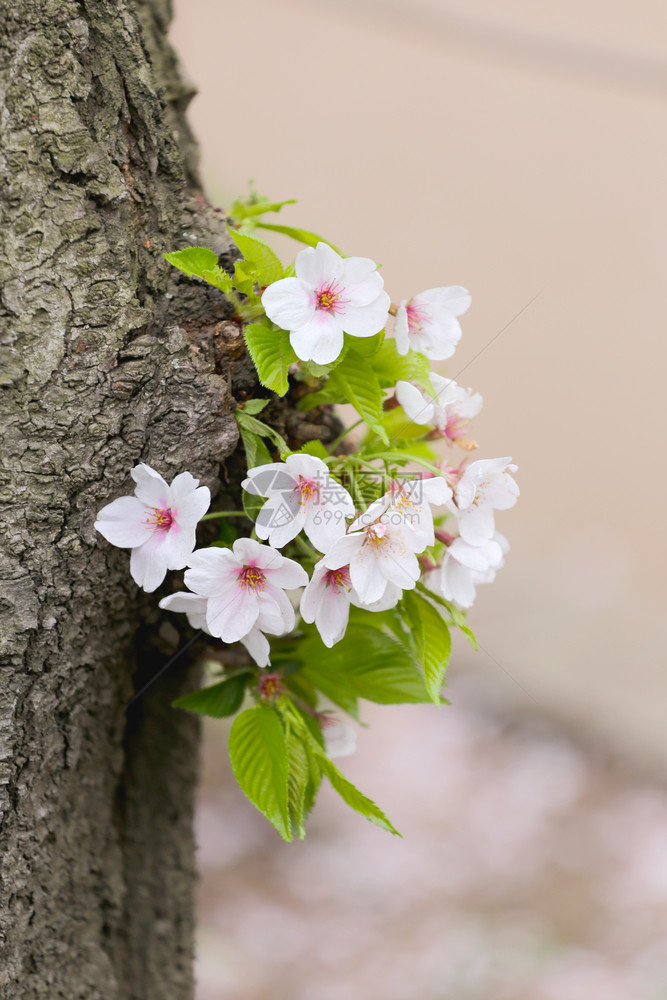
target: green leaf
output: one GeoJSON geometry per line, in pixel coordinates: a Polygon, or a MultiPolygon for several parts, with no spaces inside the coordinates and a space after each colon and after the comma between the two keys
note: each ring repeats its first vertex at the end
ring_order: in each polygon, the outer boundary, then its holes
{"type": "Polygon", "coordinates": [[[319,242],[327,244],[340,256],[344,256],[340,250],[331,242],[312,232],[304,229],[270,223],[258,222],[256,227],[271,231],[278,232],[308,246],[316,247],[319,242]]]}
{"type": "Polygon", "coordinates": [[[231,276],[219,267],[217,254],[212,250],[201,247],[190,247],[183,250],[162,254],[167,261],[190,277],[197,277],[207,282],[227,294],[233,290],[233,282],[231,276]]]}
{"type": "Polygon", "coordinates": [[[373,369],[368,362],[353,350],[349,350],[343,361],[330,376],[329,383],[340,389],[345,400],[353,405],[359,414],[376,434],[387,444],[389,443],[382,421],[382,410],[383,394],[373,369]]]}
{"type": "Polygon", "coordinates": [[[320,440],[312,440],[307,442],[306,442],[298,452],[293,452],[296,454],[308,454],[323,459],[329,458],[329,454],[326,448],[320,440]]]}
{"type": "Polygon", "coordinates": [[[345,802],[349,806],[363,816],[394,835],[401,836],[399,833],[379,807],[352,784],[324,753],[320,752],[317,756],[324,775],[328,778],[333,788],[345,802]]]}
{"type": "Polygon", "coordinates": [[[248,218],[253,219],[267,212],[279,212],[285,205],[296,204],[296,199],[290,199],[278,202],[259,197],[253,193],[247,199],[239,198],[234,201],[229,210],[229,216],[239,223],[248,218]]]}
{"type": "Polygon", "coordinates": [[[275,709],[267,705],[259,705],[242,713],[235,719],[230,733],[229,748],[230,757],[235,776],[242,790],[256,808],[266,816],[286,841],[292,840],[288,803],[288,761],[285,734],[280,718],[275,709]]]}
{"type": "Polygon", "coordinates": [[[194,713],[220,718],[234,714],[242,704],[246,684],[250,675],[245,673],[235,675],[215,684],[190,693],[176,700],[172,703],[174,707],[182,708],[194,713]]]}
{"type": "Polygon", "coordinates": [[[251,415],[255,415],[263,410],[271,400],[258,398],[256,399],[251,399],[239,404],[239,407],[242,411],[251,415]]]}
{"type": "Polygon", "coordinates": [[[244,337],[246,345],[256,367],[260,382],[266,387],[284,397],[288,390],[288,371],[290,366],[298,360],[290,344],[288,332],[272,328],[262,323],[255,323],[244,327],[244,337]]]}
{"type": "Polygon", "coordinates": [[[371,358],[375,356],[380,349],[384,341],[386,331],[382,330],[376,335],[369,337],[352,337],[346,334],[345,337],[345,344],[348,349],[353,349],[357,354],[366,358],[371,358]]]}
{"type": "Polygon", "coordinates": [[[284,439],[275,429],[264,423],[258,420],[253,416],[238,408],[234,412],[238,425],[262,437],[268,438],[273,441],[280,450],[282,454],[289,454],[289,449],[284,439]]]}
{"type": "Polygon", "coordinates": [[[283,278],[284,274],[283,266],[275,253],[267,244],[253,236],[228,227],[228,231],[233,241],[242,254],[245,261],[251,263],[256,283],[263,287],[283,278]]]}
{"type": "Polygon", "coordinates": [[[304,816],[307,817],[312,809],[322,781],[322,769],[320,763],[319,756],[312,750],[309,742],[305,744],[308,761],[309,773],[309,778],[304,797],[304,816]]]}
{"type": "Polygon", "coordinates": [[[203,278],[205,273],[218,266],[218,256],[214,251],[201,247],[189,247],[182,250],[165,253],[163,255],[168,262],[189,276],[203,278]]]}
{"type": "Polygon", "coordinates": [[[298,406],[299,410],[309,411],[320,405],[342,403],[346,401],[345,396],[345,391],[342,385],[329,379],[322,388],[316,392],[307,394],[299,401],[298,406]]]}
{"type": "Polygon", "coordinates": [[[436,704],[440,704],[440,692],[451,653],[451,636],[448,627],[437,608],[421,594],[414,591],[406,591],[400,604],[405,610],[416,641],[424,671],[426,687],[432,699],[436,704]]]}
{"type": "Polygon", "coordinates": [[[233,290],[233,281],[232,276],[218,266],[203,273],[202,278],[207,282],[217,288],[224,293],[229,295],[233,290]]]}
{"type": "Polygon", "coordinates": [[[286,744],[288,763],[288,804],[291,823],[298,838],[303,839],[305,835],[304,820],[306,793],[310,778],[310,770],[308,753],[303,741],[294,731],[289,731],[286,738],[286,744]]]}
{"type": "MultiPolygon", "coordinates": [[[[388,635],[371,625],[350,623],[344,637],[330,649],[324,647],[318,635],[312,635],[303,641],[300,654],[304,662],[301,672],[314,686],[340,704],[340,698],[347,703],[362,698],[379,704],[428,703],[431,699],[419,671],[409,659],[405,647],[388,635]],[[333,689],[337,699],[328,693],[333,689]]],[[[368,616],[373,617],[374,613],[369,611],[368,616]]]]}
{"type": "Polygon", "coordinates": [[[428,359],[424,356],[413,351],[409,351],[405,356],[398,354],[394,340],[386,339],[372,359],[372,366],[382,387],[394,386],[397,380],[409,381],[413,380],[418,382],[427,389],[431,389],[430,376],[430,367],[428,359]]]}
{"type": "Polygon", "coordinates": [[[246,456],[247,469],[272,462],[272,458],[266,446],[260,436],[253,432],[241,422],[237,421],[246,456]]]}

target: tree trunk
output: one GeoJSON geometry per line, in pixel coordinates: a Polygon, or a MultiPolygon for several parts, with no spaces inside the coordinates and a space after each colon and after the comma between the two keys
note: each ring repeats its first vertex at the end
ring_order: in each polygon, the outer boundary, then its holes
{"type": "Polygon", "coordinates": [[[161,251],[201,242],[224,255],[229,247],[222,216],[207,205],[198,187],[193,142],[182,115],[191,93],[181,80],[165,36],[170,15],[168,0],[16,0],[5,8],[0,40],[3,101],[0,156],[2,177],[0,398],[2,409],[0,520],[4,541],[0,565],[1,674],[0,679],[0,995],[6,1000],[127,1000],[181,1000],[192,994],[192,895],[194,872],[191,825],[198,733],[194,718],[170,708],[171,700],[194,680],[184,658],[126,712],[132,695],[176,649],[182,637],[157,609],[158,595],[140,596],[129,575],[128,553],[111,547],[92,530],[98,508],[133,489],[128,470],[143,460],[169,478],[186,469],[217,491],[220,464],[237,445],[229,379],[236,374],[253,387],[238,327],[225,321],[225,306],[218,292],[170,273],[161,251]]]}

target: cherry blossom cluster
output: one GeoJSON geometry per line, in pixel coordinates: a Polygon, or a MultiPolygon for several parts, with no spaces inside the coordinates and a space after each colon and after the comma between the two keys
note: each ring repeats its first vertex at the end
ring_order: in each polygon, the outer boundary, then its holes
{"type": "Polygon", "coordinates": [[[477,446],[469,431],[482,406],[481,396],[430,367],[453,356],[462,334],[459,318],[470,307],[470,294],[460,286],[437,287],[393,303],[374,260],[345,256],[306,230],[278,229],[307,244],[287,270],[254,230],[277,228],[262,221],[263,212],[280,210],[282,203],[250,201],[234,203],[238,223],[229,232],[242,257],[224,272],[214,251],[196,246],[164,255],[189,278],[206,281],[226,296],[258,374],[258,399],[238,399],[235,414],[248,466],[230,510],[209,510],[211,495],[188,471],[168,482],[143,462],[131,470],[135,495],[118,497],[100,511],[94,526],[111,544],[129,549],[131,578],[148,593],[162,586],[169,571],[183,571],[183,588],[160,597],[160,608],[186,615],[189,625],[225,645],[242,643],[248,656],[222,655],[221,681],[178,700],[179,707],[216,716],[237,715],[230,732],[230,759],[241,788],[287,840],[304,835],[304,823],[324,776],[351,807],[391,832],[397,832],[379,808],[351,785],[330,760],[354,751],[356,730],[331,712],[331,705],[357,719],[360,698],[385,703],[440,701],[451,649],[450,628],[457,627],[476,645],[465,618],[480,584],[492,582],[509,548],[495,524],[496,512],[513,507],[519,494],[511,458],[472,460],[477,446]],[[316,439],[295,450],[270,424],[258,419],[271,400],[297,389],[290,403],[308,412],[322,405],[352,404],[360,417],[327,448],[316,439]],[[215,543],[197,548],[196,529],[200,521],[227,518],[215,543]],[[366,425],[351,449],[343,439],[361,423],[366,425]],[[239,712],[248,692],[256,704],[239,712]]]}
{"type": "MultiPolygon", "coordinates": [[[[303,587],[298,604],[303,621],[315,624],[326,646],[331,647],[345,635],[351,605],[374,612],[390,609],[423,577],[432,589],[462,609],[472,606],[476,585],[492,580],[508,548],[505,540],[495,529],[494,510],[511,508],[519,495],[510,458],[482,460],[454,467],[441,460],[441,474],[428,471],[415,478],[398,477],[365,510],[357,511],[351,493],[334,477],[325,461],[311,454],[292,453],[283,460],[250,468],[242,486],[249,494],[265,498],[254,527],[255,538],[239,537],[230,548],[210,547],[195,551],[195,525],[208,509],[211,494],[186,471],[169,484],[145,463],[132,470],[136,495],[116,500],[101,510],[95,526],[108,541],[131,549],[130,573],[148,593],[160,586],[168,570],[185,569],[186,590],[161,599],[160,607],[186,613],[192,624],[227,643],[242,642],[260,667],[271,663],[268,635],[281,636],[295,629],[295,607],[287,592],[303,587]],[[279,552],[302,532],[318,555],[310,579],[302,565],[279,552]],[[434,526],[433,508],[454,517],[458,534],[434,526]],[[439,562],[417,558],[438,541],[445,547],[439,562]]],[[[392,305],[374,262],[366,258],[342,258],[324,242],[297,254],[294,274],[268,286],[261,297],[268,317],[286,329],[298,358],[323,364],[335,362],[344,348],[344,335],[367,337],[376,335],[386,326],[392,305]]],[[[466,310],[471,299],[463,287],[432,288],[395,307],[394,331],[397,351],[405,355],[410,350],[436,360],[450,357],[462,333],[456,317],[466,310]]],[[[427,386],[398,379],[393,398],[413,423],[431,426],[429,436],[474,447],[464,434],[483,403],[480,395],[432,372],[427,386]]]]}

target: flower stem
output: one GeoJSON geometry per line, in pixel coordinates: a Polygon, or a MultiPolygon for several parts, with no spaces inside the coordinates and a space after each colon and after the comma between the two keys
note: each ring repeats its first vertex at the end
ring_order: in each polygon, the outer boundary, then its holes
{"type": "Polygon", "coordinates": [[[218,511],[206,514],[200,519],[203,521],[224,517],[245,517],[250,519],[245,511],[218,511]]]}
{"type": "Polygon", "coordinates": [[[351,431],[355,429],[364,422],[364,418],[359,418],[358,420],[348,427],[337,437],[334,440],[328,448],[329,454],[332,454],[336,448],[340,443],[351,431]]]}

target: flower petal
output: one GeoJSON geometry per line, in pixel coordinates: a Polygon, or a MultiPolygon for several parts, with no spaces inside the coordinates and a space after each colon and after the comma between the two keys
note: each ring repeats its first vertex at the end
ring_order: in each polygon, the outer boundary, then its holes
{"type": "Polygon", "coordinates": [[[343,330],[351,336],[364,337],[373,336],[381,331],[386,325],[388,319],[391,302],[390,297],[385,291],[381,291],[377,298],[368,304],[361,306],[350,305],[339,317],[343,330]]]}
{"type": "Polygon", "coordinates": [[[147,524],[147,518],[152,509],[147,510],[146,505],[140,501],[136,496],[119,498],[106,506],[98,513],[94,527],[110,543],[119,547],[133,548],[146,542],[152,536],[151,525],[147,524]]]}
{"type": "Polygon", "coordinates": [[[176,500],[175,498],[173,511],[175,518],[179,524],[186,526],[195,526],[208,510],[211,500],[209,487],[202,486],[176,500]]]}
{"type": "Polygon", "coordinates": [[[195,547],[196,543],[195,525],[187,526],[182,526],[175,522],[165,534],[164,545],[164,553],[168,568],[172,570],[182,569],[187,565],[195,547]]]}
{"type": "Polygon", "coordinates": [[[350,563],[358,554],[363,544],[365,536],[363,532],[356,532],[353,534],[347,534],[336,541],[330,552],[325,555],[321,562],[326,567],[332,569],[338,569],[350,563]]]}
{"type": "Polygon", "coordinates": [[[130,571],[134,581],[148,593],[153,592],[163,582],[168,568],[164,548],[164,533],[155,532],[149,540],[142,545],[131,550],[130,571]]]}
{"type": "Polygon", "coordinates": [[[346,593],[327,586],[322,596],[315,618],[316,626],[325,645],[330,648],[344,636],[349,619],[350,601],[346,593]]]}
{"type": "Polygon", "coordinates": [[[294,264],[297,278],[305,284],[314,290],[323,284],[339,280],[343,274],[345,261],[329,246],[325,243],[319,242],[315,248],[309,247],[299,252],[296,256],[294,264]]]}
{"type": "Polygon", "coordinates": [[[162,476],[144,462],[131,470],[131,475],[136,484],[135,495],[148,506],[160,509],[169,509],[172,505],[172,495],[168,485],[162,476]]]}
{"type": "Polygon", "coordinates": [[[159,607],[165,610],[185,613],[191,627],[208,632],[206,620],[207,599],[188,592],[178,592],[162,599],[159,603],[159,607]]]}
{"type": "Polygon", "coordinates": [[[299,609],[302,617],[309,624],[314,622],[321,599],[322,600],[325,589],[328,585],[326,577],[327,569],[320,563],[315,566],[312,577],[310,581],[302,592],[299,609]]]}
{"type": "Polygon", "coordinates": [[[189,567],[184,575],[186,586],[199,595],[210,598],[222,595],[229,587],[237,582],[240,569],[242,564],[229,549],[218,547],[210,547],[193,552],[188,562],[189,567]]]}
{"type": "Polygon", "coordinates": [[[313,313],[315,308],[313,296],[307,287],[296,277],[289,277],[276,281],[267,287],[261,297],[261,301],[267,316],[282,329],[291,331],[305,324],[313,313]]]}
{"type": "Polygon", "coordinates": [[[394,336],[397,352],[401,355],[407,355],[410,348],[409,331],[409,325],[406,304],[406,300],[402,300],[397,310],[394,325],[394,336]]]}
{"type": "Polygon", "coordinates": [[[248,634],[239,640],[259,667],[266,667],[270,665],[270,645],[268,640],[264,634],[257,628],[252,628],[248,634]]]}
{"type": "Polygon", "coordinates": [[[367,550],[362,550],[359,556],[350,562],[350,578],[353,586],[360,598],[365,604],[369,604],[381,598],[385,590],[387,578],[380,565],[380,561],[374,554],[367,550]]]}
{"type": "Polygon", "coordinates": [[[323,365],[331,363],[338,358],[343,348],[344,342],[343,330],[341,324],[342,318],[323,310],[316,310],[306,323],[291,331],[290,336],[290,342],[297,356],[304,361],[310,360],[323,365]]]}
{"type": "Polygon", "coordinates": [[[432,423],[435,409],[434,403],[426,398],[417,387],[406,381],[399,380],[396,384],[396,398],[410,420],[420,425],[432,423]]]}
{"type": "Polygon", "coordinates": [[[308,583],[308,575],[305,569],[299,564],[293,560],[289,559],[283,557],[280,565],[275,568],[268,566],[264,569],[267,579],[267,587],[269,582],[273,586],[291,590],[299,587],[304,586],[308,583]]]}
{"type": "Polygon", "coordinates": [[[423,303],[446,310],[457,317],[467,311],[471,303],[471,297],[469,292],[461,286],[447,286],[438,288],[429,289],[420,293],[412,300],[418,304],[423,303]]]}
{"type": "Polygon", "coordinates": [[[207,624],[211,634],[220,638],[225,642],[235,642],[246,636],[256,623],[259,613],[259,603],[257,597],[242,587],[238,586],[231,589],[223,595],[210,598],[207,605],[207,624]]]}

